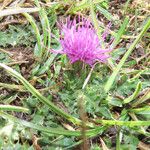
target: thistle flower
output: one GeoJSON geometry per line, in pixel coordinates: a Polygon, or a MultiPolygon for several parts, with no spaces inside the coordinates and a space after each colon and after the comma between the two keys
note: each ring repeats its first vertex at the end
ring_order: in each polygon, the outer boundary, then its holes
{"type": "MultiPolygon", "coordinates": [[[[106,32],[104,32],[101,39],[104,41],[100,41],[98,35],[97,35],[95,30],[90,21],[87,20],[83,18],[81,19],[83,20],[77,23],[75,19],[72,21],[69,19],[68,18],[65,25],[64,23],[61,27],[61,37],[60,41],[62,48],[62,50],[56,51],[55,52],[62,54],[66,54],[68,57],[71,63],[73,63],[77,61],[81,61],[90,65],[91,67],[96,61],[105,62],[106,62],[109,56],[107,53],[108,52],[111,50],[108,48],[102,48],[102,44],[100,43],[104,42],[106,37],[108,33],[106,32]]],[[[79,19],[80,21],[80,16],[79,19]]]]}

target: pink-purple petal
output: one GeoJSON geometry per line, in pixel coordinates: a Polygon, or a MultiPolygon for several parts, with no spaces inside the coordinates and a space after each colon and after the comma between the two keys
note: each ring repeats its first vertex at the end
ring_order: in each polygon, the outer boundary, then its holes
{"type": "MultiPolygon", "coordinates": [[[[81,18],[81,20],[79,16],[78,21],[82,20],[82,22],[76,23],[78,22],[74,19],[72,22],[69,17],[66,21],[67,23],[61,26],[61,32],[62,38],[60,39],[61,47],[62,45],[62,50],[60,51],[54,51],[55,53],[66,54],[70,60],[71,63],[73,63],[77,61],[81,61],[86,63],[90,65],[91,67],[96,61],[105,62],[106,62],[109,57],[109,56],[107,53],[111,51],[111,49],[107,48],[106,49],[102,48],[100,43],[101,43],[97,35],[95,30],[92,25],[90,21],[86,20],[85,18],[81,18]]],[[[102,39],[106,40],[105,39],[108,34],[106,31],[105,31],[102,36],[102,39]]]]}

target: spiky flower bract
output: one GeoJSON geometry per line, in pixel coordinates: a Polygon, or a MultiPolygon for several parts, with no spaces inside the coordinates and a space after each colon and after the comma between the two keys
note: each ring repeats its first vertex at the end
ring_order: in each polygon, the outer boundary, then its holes
{"type": "Polygon", "coordinates": [[[105,62],[106,62],[109,56],[108,53],[111,50],[108,48],[102,48],[102,42],[104,42],[107,35],[107,32],[104,32],[101,38],[102,41],[101,42],[91,22],[88,20],[84,18],[80,18],[78,22],[74,19],[72,22],[70,19],[67,19],[66,23],[61,26],[61,37],[60,41],[62,48],[62,50],[56,52],[63,54],[66,54],[68,57],[71,63],[73,63],[77,61],[81,61],[92,66],[96,61],[105,62]]]}

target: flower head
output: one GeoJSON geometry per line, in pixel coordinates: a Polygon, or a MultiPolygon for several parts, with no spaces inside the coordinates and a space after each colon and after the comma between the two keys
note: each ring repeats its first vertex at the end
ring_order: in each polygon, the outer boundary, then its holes
{"type": "MultiPolygon", "coordinates": [[[[106,62],[109,56],[107,53],[108,52],[111,50],[107,48],[106,49],[101,47],[103,46],[101,45],[102,41],[100,41],[98,35],[97,35],[95,30],[90,21],[86,20],[87,19],[82,18],[82,22],[81,20],[78,24],[75,19],[72,22],[69,18],[67,21],[67,23],[62,25],[61,28],[61,33],[62,39],[61,37],[60,41],[62,48],[62,50],[57,52],[62,54],[66,54],[72,63],[76,62],[77,61],[81,61],[86,63],[92,66],[96,61],[105,62],[106,62]]],[[[102,40],[104,41],[107,35],[107,32],[104,32],[102,36],[102,40]]]]}

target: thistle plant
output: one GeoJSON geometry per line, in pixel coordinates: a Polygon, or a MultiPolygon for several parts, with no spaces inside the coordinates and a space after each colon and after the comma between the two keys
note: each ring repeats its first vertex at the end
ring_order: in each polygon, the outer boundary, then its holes
{"type": "Polygon", "coordinates": [[[80,16],[77,20],[75,19],[72,20],[69,18],[68,17],[66,23],[61,25],[61,29],[60,34],[61,36],[60,41],[62,48],[61,50],[57,51],[52,51],[55,53],[66,54],[72,64],[78,61],[82,62],[91,66],[97,61],[104,63],[108,61],[107,60],[109,57],[108,51],[109,52],[112,50],[108,46],[104,48],[102,47],[102,43],[105,41],[108,34],[108,33],[106,30],[102,35],[101,41],[100,41],[95,29],[94,28],[92,24],[89,20],[82,17],[81,19],[80,16]]]}

